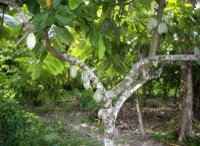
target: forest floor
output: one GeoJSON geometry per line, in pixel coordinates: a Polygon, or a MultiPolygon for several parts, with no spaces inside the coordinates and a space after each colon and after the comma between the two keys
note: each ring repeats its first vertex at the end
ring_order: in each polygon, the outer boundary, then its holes
{"type": "MultiPolygon", "coordinates": [[[[118,116],[116,123],[118,134],[115,138],[115,143],[119,146],[178,146],[175,141],[175,137],[171,133],[175,131],[176,124],[175,117],[177,117],[179,110],[178,106],[173,104],[158,104],[154,101],[150,101],[142,110],[142,114],[144,126],[146,133],[146,137],[144,141],[141,141],[139,137],[138,120],[137,113],[135,108],[132,104],[127,104],[123,106],[118,116]]],[[[61,119],[66,122],[65,129],[70,130],[76,131],[80,133],[88,138],[88,140],[94,140],[99,141],[103,146],[103,126],[101,122],[93,117],[95,119],[88,119],[87,113],[82,113],[78,107],[76,110],[68,111],[58,107],[53,110],[54,111],[48,110],[50,111],[41,110],[41,107],[32,107],[31,110],[39,116],[45,122],[50,123],[56,120],[61,119]]]]}

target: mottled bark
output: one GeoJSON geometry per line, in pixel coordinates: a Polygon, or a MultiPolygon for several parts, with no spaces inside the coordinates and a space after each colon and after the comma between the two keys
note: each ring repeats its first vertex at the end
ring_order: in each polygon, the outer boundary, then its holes
{"type": "Polygon", "coordinates": [[[146,78],[142,78],[138,80],[135,82],[120,95],[114,106],[114,113],[115,119],[116,119],[119,112],[122,106],[127,99],[135,92],[147,82],[147,81],[161,77],[160,76],[162,71],[162,67],[157,70],[148,74],[150,75],[146,78]]]}
{"type": "Polygon", "coordinates": [[[200,60],[200,55],[157,55],[159,56],[155,56],[146,58],[140,60],[134,64],[133,65],[126,77],[119,83],[114,87],[112,89],[105,92],[105,96],[106,98],[110,98],[112,100],[113,98],[118,96],[123,92],[130,87],[133,82],[137,80],[140,75],[142,71],[142,69],[148,68],[153,65],[152,64],[153,61],[157,61],[159,63],[163,62],[176,61],[195,61],[200,60]]]}
{"type": "Polygon", "coordinates": [[[104,135],[104,145],[107,146],[112,146],[116,145],[114,143],[113,137],[114,138],[115,123],[115,119],[114,117],[112,104],[111,103],[109,108],[103,110],[102,118],[104,122],[105,126],[104,135]]]}
{"type": "Polygon", "coordinates": [[[182,73],[181,90],[181,94],[184,101],[182,108],[182,119],[180,127],[179,140],[180,144],[185,139],[193,136],[192,131],[192,126],[193,108],[192,101],[193,97],[192,76],[192,70],[191,63],[183,63],[182,68],[182,73]]]}

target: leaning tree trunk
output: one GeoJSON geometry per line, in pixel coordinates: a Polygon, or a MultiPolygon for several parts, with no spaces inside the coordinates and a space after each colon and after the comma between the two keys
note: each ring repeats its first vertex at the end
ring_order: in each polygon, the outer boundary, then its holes
{"type": "Polygon", "coordinates": [[[181,86],[181,93],[183,101],[184,101],[182,107],[182,117],[180,125],[179,141],[181,144],[183,140],[189,137],[192,137],[192,117],[193,113],[192,104],[193,93],[192,76],[192,67],[191,63],[183,63],[182,66],[181,71],[182,69],[181,86]]]}
{"type": "Polygon", "coordinates": [[[138,114],[136,115],[138,115],[139,129],[140,133],[139,138],[142,140],[146,139],[145,138],[145,132],[143,124],[142,116],[141,111],[139,105],[138,99],[135,99],[136,105],[136,109],[138,114]]]}

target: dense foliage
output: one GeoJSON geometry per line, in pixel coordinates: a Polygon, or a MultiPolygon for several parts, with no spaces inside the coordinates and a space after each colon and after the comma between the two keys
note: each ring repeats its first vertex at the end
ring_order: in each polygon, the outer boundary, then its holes
{"type": "Polygon", "coordinates": [[[37,145],[37,143],[41,140],[39,136],[39,132],[41,131],[41,123],[40,119],[36,116],[34,114],[25,112],[22,108],[15,100],[9,99],[0,98],[0,145],[10,146],[14,146],[37,145]]]}

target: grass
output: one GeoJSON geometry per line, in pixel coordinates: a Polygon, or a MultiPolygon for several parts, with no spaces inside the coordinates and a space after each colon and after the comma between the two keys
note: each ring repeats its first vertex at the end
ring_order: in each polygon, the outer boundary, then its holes
{"type": "Polygon", "coordinates": [[[89,138],[91,137],[85,136],[88,134],[84,133],[80,133],[79,131],[75,131],[71,129],[69,129],[66,125],[66,121],[65,123],[64,119],[60,119],[58,120],[54,120],[56,121],[46,123],[46,134],[44,137],[45,140],[47,144],[44,146],[102,146],[103,144],[99,141],[95,139],[89,138]]]}
{"type": "Polygon", "coordinates": [[[175,136],[173,134],[169,133],[164,133],[158,132],[152,135],[153,140],[154,139],[161,142],[171,143],[175,141],[175,136]]]}
{"type": "MultiPolygon", "coordinates": [[[[71,102],[66,104],[64,103],[60,103],[57,105],[49,104],[45,104],[39,107],[33,109],[34,113],[56,113],[58,114],[58,118],[53,119],[45,121],[43,121],[43,125],[42,130],[39,135],[40,140],[37,145],[40,146],[102,146],[103,144],[102,142],[89,136],[87,136],[87,133],[83,133],[83,131],[78,131],[71,129],[66,125],[70,123],[66,118],[60,115],[64,112],[69,113],[71,113],[70,112],[79,110],[76,102],[71,102]]],[[[104,126],[96,122],[96,121],[92,122],[86,113],[82,113],[73,123],[73,124],[78,125],[84,123],[89,123],[89,125],[93,126],[99,133],[103,132],[103,130],[104,126]]]]}
{"type": "Polygon", "coordinates": [[[200,146],[200,138],[198,137],[194,137],[196,138],[189,139],[186,141],[185,142],[186,145],[191,146],[200,146]]]}

